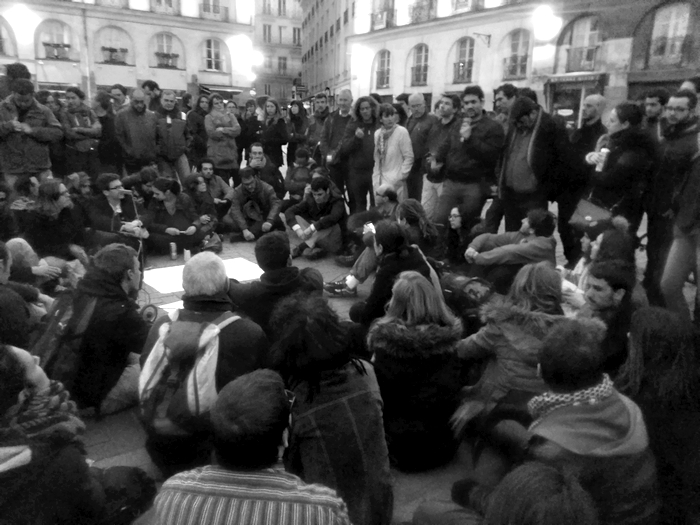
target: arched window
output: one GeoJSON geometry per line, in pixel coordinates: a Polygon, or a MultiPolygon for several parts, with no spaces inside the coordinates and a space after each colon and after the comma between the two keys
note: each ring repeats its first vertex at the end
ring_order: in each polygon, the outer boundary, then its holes
{"type": "Polygon", "coordinates": [[[8,23],[4,18],[0,17],[0,56],[17,56],[16,45],[13,33],[8,23]]]}
{"type": "Polygon", "coordinates": [[[467,83],[471,83],[472,79],[474,58],[474,39],[465,36],[456,43],[456,60],[453,67],[454,71],[453,83],[456,84],[467,83]]]}
{"type": "Polygon", "coordinates": [[[379,89],[390,88],[391,59],[391,53],[387,50],[382,50],[377,55],[375,59],[375,77],[376,81],[375,88],[379,89]]]}
{"type": "Polygon", "coordinates": [[[203,57],[202,68],[207,71],[224,72],[228,72],[228,55],[225,42],[213,38],[205,40],[203,47],[203,57]]]}
{"type": "Polygon", "coordinates": [[[652,67],[662,65],[679,65],[681,61],[686,42],[689,37],[690,3],[683,2],[667,5],[658,9],[655,13],[648,57],[648,65],[652,67]]]}
{"type": "Polygon", "coordinates": [[[413,64],[411,72],[411,86],[422,86],[427,85],[428,70],[429,50],[427,45],[423,44],[418,44],[413,51],[413,64]]]}
{"type": "Polygon", "coordinates": [[[149,48],[149,66],[154,68],[175,69],[184,69],[185,65],[184,48],[181,41],[173,34],[166,32],[161,32],[152,37],[149,48]]]}
{"type": "Polygon", "coordinates": [[[529,55],[530,35],[528,31],[522,29],[518,29],[510,33],[505,39],[503,45],[503,80],[512,80],[525,78],[527,74],[527,67],[529,55]]]}
{"type": "Polygon", "coordinates": [[[99,30],[97,37],[97,45],[94,50],[98,53],[97,61],[102,63],[123,65],[130,64],[134,64],[134,47],[131,38],[127,32],[120,28],[112,26],[108,26],[99,30]]]}
{"type": "Polygon", "coordinates": [[[70,27],[66,24],[57,20],[46,20],[37,27],[36,34],[36,48],[37,58],[42,59],[65,60],[79,60],[79,51],[73,37],[70,27]]]}
{"type": "Polygon", "coordinates": [[[599,18],[594,16],[576,19],[562,34],[557,55],[557,73],[584,71],[592,71],[596,70],[600,47],[599,18]]]}

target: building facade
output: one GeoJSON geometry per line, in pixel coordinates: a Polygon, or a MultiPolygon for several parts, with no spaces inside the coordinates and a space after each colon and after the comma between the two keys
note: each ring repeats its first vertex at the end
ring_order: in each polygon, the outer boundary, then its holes
{"type": "Polygon", "coordinates": [[[254,70],[256,74],[255,91],[258,96],[264,95],[275,98],[285,106],[295,95],[297,86],[300,82],[302,46],[302,10],[300,0],[256,0],[254,40],[255,48],[261,51],[263,56],[263,63],[256,66],[254,70]]]}
{"type": "Polygon", "coordinates": [[[302,0],[305,31],[302,45],[304,82],[309,84],[312,92],[349,86],[356,97],[375,92],[388,99],[401,93],[420,92],[434,102],[441,93],[459,92],[470,84],[480,84],[486,93],[487,108],[491,108],[494,88],[506,82],[534,89],[544,107],[562,114],[574,127],[579,117],[582,99],[590,93],[602,93],[613,104],[629,98],[637,98],[652,87],[677,88],[681,80],[700,73],[700,2],[692,0],[549,0],[552,16],[543,18],[537,9],[542,2],[523,0],[359,0],[349,2],[349,30],[326,41],[329,20],[345,6],[346,0],[302,0]],[[337,52],[339,48],[345,49],[346,62],[337,52]]]}
{"type": "Polygon", "coordinates": [[[132,89],[148,79],[156,81],[162,89],[172,89],[181,94],[187,91],[193,93],[217,91],[229,99],[242,92],[248,94],[254,78],[251,61],[253,56],[253,10],[246,0],[88,0],[84,1],[27,0],[22,3],[3,2],[0,6],[0,65],[18,61],[26,64],[40,88],[61,91],[72,85],[81,87],[88,95],[117,83],[132,89]]]}

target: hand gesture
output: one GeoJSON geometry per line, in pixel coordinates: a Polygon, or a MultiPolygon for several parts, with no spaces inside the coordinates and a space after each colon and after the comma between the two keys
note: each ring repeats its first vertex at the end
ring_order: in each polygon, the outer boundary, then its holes
{"type": "Polygon", "coordinates": [[[306,239],[305,234],[303,229],[299,228],[297,229],[296,230],[296,234],[298,237],[298,238],[302,240],[302,241],[306,239]]]}
{"type": "Polygon", "coordinates": [[[184,234],[190,236],[196,233],[196,227],[193,225],[183,232],[184,234]]]}
{"type": "Polygon", "coordinates": [[[462,124],[460,128],[460,135],[462,139],[466,141],[470,138],[472,132],[472,128],[471,124],[469,120],[465,118],[464,120],[463,118],[462,124]]]}
{"type": "Polygon", "coordinates": [[[474,248],[470,247],[466,250],[465,254],[465,258],[469,263],[473,263],[475,259],[475,258],[479,253],[474,248]]]}
{"type": "Polygon", "coordinates": [[[270,231],[272,227],[272,224],[269,222],[267,221],[262,224],[262,231],[266,233],[270,231]]]}
{"type": "Polygon", "coordinates": [[[180,232],[179,230],[175,228],[169,227],[170,228],[166,228],[165,233],[172,236],[177,236],[181,233],[180,232]]]}
{"type": "Polygon", "coordinates": [[[244,239],[249,242],[251,242],[255,240],[255,235],[247,229],[243,231],[243,233],[244,239]]]}
{"type": "Polygon", "coordinates": [[[32,273],[37,276],[46,277],[53,279],[58,278],[61,274],[61,269],[57,267],[48,265],[42,265],[38,266],[35,266],[31,268],[32,273]]]}
{"type": "Polygon", "coordinates": [[[362,128],[358,127],[355,132],[355,137],[361,139],[363,138],[365,134],[362,128]]]}

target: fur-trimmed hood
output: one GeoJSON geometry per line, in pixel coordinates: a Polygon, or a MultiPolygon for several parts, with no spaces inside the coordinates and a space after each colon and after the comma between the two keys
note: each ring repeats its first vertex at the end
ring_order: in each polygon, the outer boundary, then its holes
{"type": "Polygon", "coordinates": [[[435,324],[411,326],[400,320],[384,323],[375,323],[368,334],[368,347],[372,353],[382,353],[390,357],[402,359],[427,359],[438,356],[444,356],[454,353],[456,343],[460,340],[462,327],[459,322],[452,326],[440,326],[435,324]]]}
{"type": "Polygon", "coordinates": [[[522,330],[538,338],[543,337],[553,324],[563,318],[563,312],[559,315],[549,314],[541,312],[527,310],[522,307],[515,305],[504,299],[500,301],[493,301],[485,304],[481,311],[481,319],[484,324],[490,323],[498,325],[511,324],[516,325],[522,330]]]}

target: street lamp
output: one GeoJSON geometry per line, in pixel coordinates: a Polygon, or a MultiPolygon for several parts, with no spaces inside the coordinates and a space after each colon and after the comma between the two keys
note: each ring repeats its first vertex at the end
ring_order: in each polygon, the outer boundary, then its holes
{"type": "Polygon", "coordinates": [[[557,36],[563,25],[563,20],[559,17],[555,15],[551,7],[547,5],[541,5],[535,9],[532,17],[533,23],[535,40],[543,42],[548,42],[557,36]]]}

